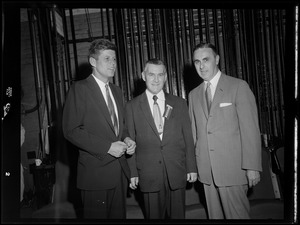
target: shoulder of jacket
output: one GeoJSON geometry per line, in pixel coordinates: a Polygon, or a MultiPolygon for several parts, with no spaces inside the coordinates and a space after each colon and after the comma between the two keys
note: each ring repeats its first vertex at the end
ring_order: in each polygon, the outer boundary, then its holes
{"type": "Polygon", "coordinates": [[[141,94],[137,96],[132,98],[133,99],[128,100],[127,103],[128,104],[133,104],[137,102],[139,102],[143,95],[144,94],[141,94]]]}
{"type": "Polygon", "coordinates": [[[227,75],[227,74],[222,73],[222,75],[223,75],[225,79],[230,80],[230,82],[239,83],[248,83],[246,81],[240,78],[227,75]]]}
{"type": "Polygon", "coordinates": [[[201,87],[202,85],[203,87],[203,81],[202,83],[190,91],[189,95],[193,95],[198,92],[201,87]]]}
{"type": "Polygon", "coordinates": [[[168,98],[172,100],[173,101],[181,102],[185,102],[186,100],[180,96],[172,95],[174,94],[165,93],[165,98],[168,98]]]}
{"type": "Polygon", "coordinates": [[[86,79],[82,79],[84,80],[78,80],[73,82],[71,86],[71,88],[76,89],[84,87],[86,87],[88,82],[86,79]]]}

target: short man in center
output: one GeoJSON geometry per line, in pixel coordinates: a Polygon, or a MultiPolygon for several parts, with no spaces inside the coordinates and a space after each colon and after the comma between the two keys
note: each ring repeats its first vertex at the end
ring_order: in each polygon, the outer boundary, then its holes
{"type": "Polygon", "coordinates": [[[142,193],[144,202],[146,219],[185,219],[185,194],[187,182],[195,182],[197,179],[197,169],[196,165],[194,144],[188,110],[186,101],[182,98],[166,93],[162,90],[167,79],[167,71],[164,62],[158,59],[151,59],[146,62],[142,76],[147,88],[143,93],[130,101],[126,105],[126,123],[130,137],[136,142],[136,152],[128,160],[129,165],[131,172],[131,177],[130,188],[134,190],[138,185],[142,193]]]}

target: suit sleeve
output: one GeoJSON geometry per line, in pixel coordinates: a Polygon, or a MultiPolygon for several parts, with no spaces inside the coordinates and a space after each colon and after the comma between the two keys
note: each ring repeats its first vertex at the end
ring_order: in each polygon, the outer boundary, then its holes
{"type": "Polygon", "coordinates": [[[195,148],[192,131],[191,125],[191,121],[189,116],[189,112],[186,101],[183,100],[182,109],[182,114],[181,114],[183,119],[182,120],[183,133],[185,141],[186,149],[186,159],[187,171],[188,173],[192,172],[197,173],[196,159],[195,156],[195,148]]]}
{"type": "MultiPolygon", "coordinates": [[[[131,139],[135,141],[135,136],[136,138],[135,132],[135,128],[134,121],[132,104],[128,103],[127,103],[125,107],[125,129],[127,133],[127,136],[131,138],[131,139]]],[[[131,177],[138,177],[138,174],[136,166],[136,154],[134,154],[127,157],[127,161],[130,169],[131,175],[131,177]]]]}
{"type": "Polygon", "coordinates": [[[240,84],[238,88],[236,105],[239,122],[241,138],[242,148],[242,169],[249,169],[258,171],[262,171],[261,154],[262,154],[261,149],[261,139],[259,126],[258,117],[257,107],[254,95],[251,90],[247,83],[243,81],[240,84]]]}
{"type": "Polygon", "coordinates": [[[129,133],[126,120],[127,119],[126,116],[126,102],[123,107],[123,111],[124,119],[123,123],[124,125],[123,129],[122,138],[120,139],[124,140],[126,137],[130,137],[132,140],[132,138],[129,133]]]}
{"type": "Polygon", "coordinates": [[[84,118],[86,115],[86,101],[88,101],[85,91],[85,87],[82,85],[78,85],[75,83],[70,89],[64,106],[63,115],[63,132],[66,139],[76,146],[88,152],[98,158],[102,159],[107,156],[108,156],[107,152],[111,146],[111,142],[105,138],[103,138],[89,132],[85,127],[83,123],[84,118]]]}
{"type": "Polygon", "coordinates": [[[197,129],[196,128],[196,124],[194,116],[193,109],[192,97],[191,92],[188,97],[189,107],[188,105],[189,111],[189,115],[191,123],[192,132],[194,144],[196,144],[196,133],[197,129]]]}

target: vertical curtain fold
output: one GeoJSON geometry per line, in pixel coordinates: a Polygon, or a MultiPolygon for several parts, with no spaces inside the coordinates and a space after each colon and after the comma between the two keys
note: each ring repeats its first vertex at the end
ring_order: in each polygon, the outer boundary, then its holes
{"type": "MultiPolygon", "coordinates": [[[[146,9],[111,9],[101,10],[100,16],[102,31],[107,27],[104,37],[114,40],[118,47],[118,71],[113,81],[123,89],[125,101],[130,100],[135,94],[141,83],[141,74],[145,61],[154,57],[160,58],[166,62],[169,76],[166,85],[166,92],[186,98],[189,91],[185,78],[193,70],[186,70],[192,66],[192,50],[195,45],[203,41],[212,42],[218,49],[220,56],[220,69],[228,75],[241,78],[247,81],[255,96],[257,101],[261,132],[271,136],[283,137],[284,127],[284,107],[283,90],[285,74],[284,56],[285,48],[285,9],[178,9],[174,8],[162,9],[144,8],[146,9]]],[[[76,24],[71,29],[76,29],[76,24]]]]}

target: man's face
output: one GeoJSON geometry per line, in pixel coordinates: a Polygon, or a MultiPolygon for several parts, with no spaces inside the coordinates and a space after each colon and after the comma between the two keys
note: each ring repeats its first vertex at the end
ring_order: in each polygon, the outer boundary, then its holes
{"type": "Polygon", "coordinates": [[[115,51],[111,50],[102,50],[104,51],[100,51],[100,54],[97,59],[90,57],[90,63],[93,67],[93,73],[96,77],[105,82],[107,82],[109,78],[113,77],[115,73],[116,67],[116,55],[115,51]]]}
{"type": "Polygon", "coordinates": [[[193,55],[193,62],[198,73],[200,77],[206,81],[210,81],[216,74],[218,71],[219,55],[215,55],[212,49],[210,48],[200,48],[195,51],[193,55]]]}
{"type": "Polygon", "coordinates": [[[142,77],[146,84],[147,88],[152,94],[156,94],[160,92],[162,89],[167,78],[167,74],[164,65],[160,65],[148,64],[145,71],[142,73],[142,77]]]}

